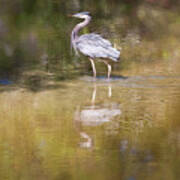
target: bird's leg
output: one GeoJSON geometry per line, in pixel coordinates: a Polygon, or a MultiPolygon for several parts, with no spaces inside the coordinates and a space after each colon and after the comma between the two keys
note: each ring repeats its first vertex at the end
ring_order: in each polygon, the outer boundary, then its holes
{"type": "Polygon", "coordinates": [[[108,68],[108,79],[110,79],[111,69],[111,65],[109,64],[107,64],[108,68]]]}
{"type": "Polygon", "coordinates": [[[108,71],[108,77],[107,75],[109,81],[110,78],[111,70],[111,65],[106,61],[102,61],[107,65],[108,71]]]}
{"type": "Polygon", "coordinates": [[[93,71],[93,75],[95,79],[96,77],[96,71],[95,64],[93,59],[89,58],[89,60],[90,60],[93,71]]]}

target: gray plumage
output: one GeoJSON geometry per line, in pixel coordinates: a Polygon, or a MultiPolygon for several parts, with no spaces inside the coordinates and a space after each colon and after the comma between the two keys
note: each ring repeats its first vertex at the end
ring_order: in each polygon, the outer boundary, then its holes
{"type": "Polygon", "coordinates": [[[89,34],[85,34],[80,36],[76,42],[76,46],[77,50],[78,50],[83,54],[94,59],[95,58],[101,58],[106,59],[106,58],[110,59],[114,61],[118,61],[118,60],[120,56],[120,51],[119,51],[112,47],[112,44],[107,40],[103,38],[100,35],[93,33],[89,34]]]}
{"type": "Polygon", "coordinates": [[[78,32],[90,22],[91,18],[90,13],[88,12],[82,12],[74,15],[72,16],[74,17],[84,19],[84,21],[76,25],[72,32],[71,37],[71,44],[77,55],[79,51],[80,52],[86,56],[88,56],[92,66],[93,70],[94,77],[96,77],[96,71],[94,61],[95,57],[96,58],[102,59],[105,64],[107,65],[108,69],[108,79],[109,79],[111,71],[111,65],[105,60],[109,59],[115,62],[117,62],[119,59],[120,55],[120,51],[119,51],[113,47],[111,43],[107,40],[103,38],[99,35],[94,33],[86,34],[79,36],[78,37],[78,32]]]}

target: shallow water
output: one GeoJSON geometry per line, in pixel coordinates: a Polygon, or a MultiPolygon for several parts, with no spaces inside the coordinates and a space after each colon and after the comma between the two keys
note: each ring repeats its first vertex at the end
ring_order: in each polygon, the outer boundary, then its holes
{"type": "Polygon", "coordinates": [[[113,78],[109,81],[102,77],[97,78],[96,82],[90,77],[86,76],[76,80],[60,82],[57,89],[46,90],[34,93],[29,91],[23,90],[4,91],[0,96],[1,109],[0,110],[0,117],[1,121],[0,126],[0,179],[41,179],[45,180],[60,179],[100,179],[107,180],[112,179],[133,180],[146,179],[169,180],[180,179],[180,175],[179,171],[180,165],[180,91],[180,77],[176,76],[147,76],[119,77],[113,78]]]}

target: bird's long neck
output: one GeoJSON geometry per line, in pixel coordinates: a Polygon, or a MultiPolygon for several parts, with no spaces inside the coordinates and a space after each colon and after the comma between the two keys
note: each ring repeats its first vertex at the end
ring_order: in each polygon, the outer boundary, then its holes
{"type": "Polygon", "coordinates": [[[87,19],[86,17],[84,21],[80,23],[75,26],[72,32],[71,37],[72,42],[78,38],[78,32],[84,27],[88,24],[89,24],[89,23],[91,19],[91,17],[87,17],[87,19]]]}

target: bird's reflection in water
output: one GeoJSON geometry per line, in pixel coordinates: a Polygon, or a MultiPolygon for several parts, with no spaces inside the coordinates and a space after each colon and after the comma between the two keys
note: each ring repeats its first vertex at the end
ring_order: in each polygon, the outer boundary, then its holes
{"type": "MultiPolygon", "coordinates": [[[[119,107],[119,104],[111,102],[109,103],[104,103],[96,105],[96,104],[97,84],[94,84],[91,100],[91,105],[89,106],[85,106],[77,108],[75,116],[75,124],[77,125],[81,125],[81,127],[85,127],[84,126],[88,127],[92,127],[99,126],[112,120],[113,120],[114,117],[120,115],[121,113],[121,111],[119,107]]],[[[82,138],[82,142],[80,142],[80,147],[85,148],[92,148],[93,146],[93,141],[92,137],[82,130],[78,130],[80,131],[80,135],[82,138]]],[[[112,94],[112,89],[111,84],[108,84],[108,92],[107,97],[110,98],[111,98],[112,94]]]]}

